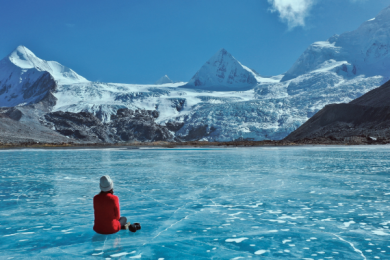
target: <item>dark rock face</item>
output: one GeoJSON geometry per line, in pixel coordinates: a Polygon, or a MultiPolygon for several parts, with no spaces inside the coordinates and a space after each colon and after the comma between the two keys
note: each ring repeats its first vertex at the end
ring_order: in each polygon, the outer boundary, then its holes
{"type": "Polygon", "coordinates": [[[46,119],[52,122],[57,126],[62,126],[60,125],[67,127],[74,125],[83,125],[91,127],[91,126],[95,126],[102,125],[101,121],[91,113],[85,112],[74,113],[68,112],[57,111],[57,112],[50,113],[46,115],[45,116],[46,119]]]}
{"type": "Polygon", "coordinates": [[[205,137],[210,135],[211,134],[216,130],[214,127],[210,127],[210,129],[208,125],[200,125],[196,126],[192,127],[194,128],[189,129],[188,133],[185,134],[187,135],[181,135],[176,137],[180,140],[187,141],[195,141],[200,140],[205,137]]]}
{"type": "Polygon", "coordinates": [[[305,142],[310,143],[310,140],[316,140],[321,143],[335,142],[356,143],[390,143],[390,81],[380,87],[371,91],[359,98],[347,104],[334,104],[326,106],[295,131],[285,138],[286,141],[301,142],[305,142]]]}
{"type": "MultiPolygon", "coordinates": [[[[13,93],[8,96],[7,94],[12,86],[11,84],[7,84],[7,79],[4,83],[0,81],[0,95],[6,94],[5,98],[8,102],[15,98],[22,96],[26,103],[22,106],[30,106],[36,104],[40,104],[45,106],[45,108],[50,109],[56,104],[57,99],[53,95],[57,88],[57,84],[55,80],[50,73],[46,72],[39,72],[42,74],[36,80],[26,79],[22,82],[20,94],[13,93]]],[[[3,108],[7,106],[4,104],[0,104],[3,108]]],[[[8,79],[13,75],[11,73],[8,79]]]]}
{"type": "Polygon", "coordinates": [[[325,107],[299,128],[284,139],[290,141],[294,141],[301,140],[306,138],[310,139],[324,137],[336,141],[342,141],[346,138],[355,136],[366,137],[370,136],[380,138],[378,137],[390,138],[390,107],[386,107],[378,108],[348,104],[333,104],[325,107]]]}
{"type": "MultiPolygon", "coordinates": [[[[39,79],[32,84],[25,87],[25,89],[23,93],[23,97],[24,99],[28,99],[32,97],[38,97],[43,95],[43,94],[47,93],[52,90],[53,91],[54,91],[56,87],[56,83],[53,77],[47,72],[45,72],[39,79]]],[[[39,101],[41,100],[36,100],[39,101]]]]}
{"type": "Polygon", "coordinates": [[[184,126],[184,122],[179,122],[171,121],[166,123],[166,127],[171,131],[176,132],[181,129],[184,126]]]}
{"type": "Polygon", "coordinates": [[[207,125],[200,125],[200,126],[192,128],[189,132],[187,136],[183,137],[184,140],[198,140],[207,135],[207,125]]]}
{"type": "Polygon", "coordinates": [[[122,118],[145,118],[150,117],[154,119],[159,117],[159,112],[155,110],[135,110],[135,111],[124,108],[117,110],[117,114],[111,116],[111,120],[114,120],[122,118]]]}
{"type": "Polygon", "coordinates": [[[23,115],[22,111],[21,111],[17,108],[13,107],[11,108],[0,108],[0,118],[7,118],[11,119],[15,121],[19,121],[23,115]]]}
{"type": "Polygon", "coordinates": [[[102,123],[99,119],[89,112],[81,112],[77,113],[65,112],[60,111],[46,114],[45,118],[48,123],[47,125],[61,134],[80,140],[92,142],[107,142],[111,143],[135,141],[147,142],[150,141],[173,141],[173,136],[166,126],[163,126],[156,124],[155,120],[159,115],[157,111],[136,110],[136,111],[125,109],[119,109],[116,115],[111,116],[111,122],[107,123],[102,123]]]}
{"type": "Polygon", "coordinates": [[[169,141],[173,140],[173,136],[170,132],[167,127],[156,124],[154,120],[160,115],[157,111],[152,111],[138,110],[134,111],[126,109],[119,109],[116,116],[111,117],[112,121],[109,123],[109,127],[115,132],[116,136],[120,138],[121,141],[143,141],[141,142],[150,141],[169,141]]]}
{"type": "Polygon", "coordinates": [[[99,119],[92,114],[87,112],[74,113],[68,112],[56,111],[58,112],[49,113],[45,115],[45,119],[50,122],[49,126],[54,130],[58,132],[63,135],[77,139],[82,139],[83,141],[94,142],[110,141],[106,134],[105,127],[99,119]]]}

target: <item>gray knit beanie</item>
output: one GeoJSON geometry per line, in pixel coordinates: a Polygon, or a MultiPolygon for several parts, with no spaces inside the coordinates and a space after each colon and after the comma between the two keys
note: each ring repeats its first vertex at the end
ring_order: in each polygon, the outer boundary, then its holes
{"type": "Polygon", "coordinates": [[[105,192],[109,191],[114,188],[113,182],[110,177],[111,176],[105,175],[100,178],[100,187],[101,191],[105,192]]]}

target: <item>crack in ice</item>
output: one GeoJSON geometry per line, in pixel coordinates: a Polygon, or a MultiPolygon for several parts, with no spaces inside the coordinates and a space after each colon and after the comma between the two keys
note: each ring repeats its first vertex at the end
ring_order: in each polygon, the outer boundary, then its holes
{"type": "MultiPolygon", "coordinates": [[[[160,232],[154,237],[151,239],[153,240],[163,233],[164,232],[166,231],[175,225],[183,220],[188,218],[191,214],[188,215],[176,222],[172,224],[168,227],[160,232]]],[[[176,209],[172,215],[173,215],[179,210],[189,204],[191,202],[189,202],[176,209]]],[[[195,215],[197,213],[196,211],[195,215]]]]}
{"type": "Polygon", "coordinates": [[[362,256],[364,260],[368,260],[367,259],[361,250],[357,249],[354,245],[354,244],[346,240],[335,234],[331,233],[332,234],[338,238],[342,241],[346,242],[347,243],[353,248],[355,252],[357,252],[362,256]]]}

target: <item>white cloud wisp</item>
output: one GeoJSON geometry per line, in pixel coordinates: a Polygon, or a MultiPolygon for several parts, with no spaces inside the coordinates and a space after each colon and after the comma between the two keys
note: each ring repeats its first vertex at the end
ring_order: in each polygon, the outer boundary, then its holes
{"type": "Polygon", "coordinates": [[[314,0],[267,0],[272,5],[271,10],[273,12],[278,12],[280,17],[282,21],[286,22],[290,30],[295,27],[300,26],[305,26],[305,19],[308,15],[311,7],[312,7],[314,0]]]}

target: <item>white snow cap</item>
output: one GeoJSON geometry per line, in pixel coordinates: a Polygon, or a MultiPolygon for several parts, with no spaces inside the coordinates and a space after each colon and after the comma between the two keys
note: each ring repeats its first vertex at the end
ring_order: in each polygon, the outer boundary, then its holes
{"type": "Polygon", "coordinates": [[[35,56],[35,54],[25,47],[21,45],[20,44],[9,56],[10,61],[16,65],[21,68],[26,69],[34,68],[34,60],[38,59],[40,59],[35,56]]]}
{"type": "Polygon", "coordinates": [[[71,69],[66,67],[55,61],[46,61],[39,58],[31,51],[23,45],[20,45],[7,57],[11,63],[18,67],[22,69],[35,69],[39,71],[46,71],[50,73],[53,77],[59,84],[63,84],[84,83],[89,81],[81,76],[71,69]]]}
{"type": "Polygon", "coordinates": [[[250,69],[243,65],[238,61],[228,52],[223,48],[222,48],[206,62],[188,83],[187,87],[194,88],[212,90],[224,89],[235,90],[239,90],[257,84],[256,74],[250,69]]]}
{"type": "Polygon", "coordinates": [[[110,176],[106,175],[100,178],[100,187],[101,191],[106,192],[111,190],[112,188],[113,190],[114,185],[112,179],[111,180],[110,176]]]}

